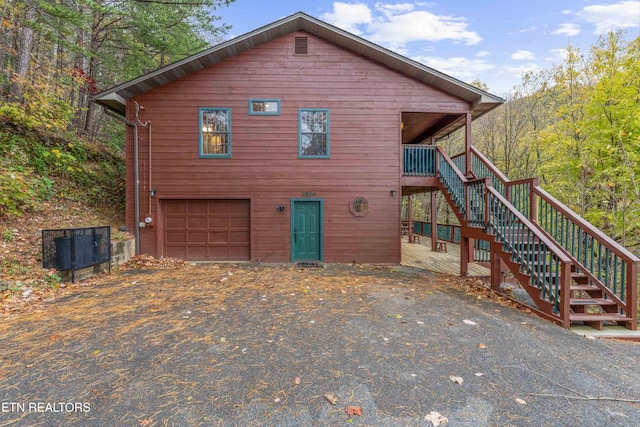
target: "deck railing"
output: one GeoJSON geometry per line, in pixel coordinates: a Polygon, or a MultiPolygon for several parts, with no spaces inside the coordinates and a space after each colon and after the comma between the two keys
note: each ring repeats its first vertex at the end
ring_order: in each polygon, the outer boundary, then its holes
{"type": "Polygon", "coordinates": [[[520,266],[520,272],[529,276],[531,286],[540,290],[540,298],[552,304],[554,313],[559,316],[562,324],[566,326],[569,324],[570,276],[571,259],[550,239],[526,218],[493,187],[488,187],[488,212],[489,218],[488,231],[495,236],[496,241],[502,244],[503,251],[509,253],[512,260],[520,266]],[[561,310],[560,303],[564,304],[561,310]]]}
{"type": "Polygon", "coordinates": [[[467,179],[462,174],[449,157],[438,146],[438,157],[439,175],[440,179],[451,196],[456,206],[462,215],[466,217],[467,205],[467,192],[466,185],[467,179]]]}
{"type": "Polygon", "coordinates": [[[627,315],[637,318],[637,292],[638,266],[640,259],[582,218],[539,186],[537,179],[511,181],[494,165],[474,147],[471,148],[472,171],[478,178],[491,178],[494,188],[524,216],[531,222],[535,223],[569,255],[573,258],[580,272],[588,276],[590,283],[601,288],[606,297],[619,302],[627,315]]]}
{"type": "Polygon", "coordinates": [[[432,145],[403,145],[403,174],[409,176],[423,176],[436,177],[436,146],[432,145]]]}
{"type": "Polygon", "coordinates": [[[572,256],[580,264],[581,272],[588,275],[592,282],[602,287],[608,297],[622,304],[627,315],[637,312],[637,274],[638,258],[583,219],[540,187],[533,187],[534,197],[538,200],[537,209],[538,224],[572,256]]]}
{"type": "Polygon", "coordinates": [[[466,168],[466,153],[462,152],[462,153],[452,157],[451,158],[456,167],[462,172],[464,173],[464,172],[466,168]]]}
{"type": "MultiPolygon", "coordinates": [[[[459,225],[449,224],[437,224],[436,229],[436,235],[437,239],[453,243],[460,243],[461,239],[461,228],[459,225]]],[[[424,236],[429,237],[431,236],[431,223],[426,221],[419,221],[413,220],[413,233],[424,236]]]]}

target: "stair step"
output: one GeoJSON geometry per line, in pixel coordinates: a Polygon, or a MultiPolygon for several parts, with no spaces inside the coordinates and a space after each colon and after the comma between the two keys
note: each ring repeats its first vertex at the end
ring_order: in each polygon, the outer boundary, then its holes
{"type": "Polygon", "coordinates": [[[585,275],[583,273],[571,272],[571,277],[576,283],[581,284],[588,284],[589,280],[589,278],[585,275]]]}
{"type": "Polygon", "coordinates": [[[594,291],[602,291],[599,287],[586,284],[573,284],[569,287],[571,291],[587,291],[585,292],[594,291]]]}
{"type": "Polygon", "coordinates": [[[576,298],[572,298],[570,301],[570,305],[598,305],[602,306],[607,305],[617,305],[617,303],[611,299],[597,298],[580,299],[576,298]]]}
{"type": "Polygon", "coordinates": [[[634,320],[622,314],[610,313],[597,314],[581,313],[570,313],[570,322],[582,322],[587,325],[599,330],[602,330],[603,326],[603,322],[609,322],[626,323],[631,322],[634,320]]]}

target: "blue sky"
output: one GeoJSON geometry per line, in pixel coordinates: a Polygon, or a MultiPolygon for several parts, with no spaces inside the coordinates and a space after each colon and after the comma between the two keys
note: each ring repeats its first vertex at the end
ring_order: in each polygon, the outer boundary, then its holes
{"type": "Polygon", "coordinates": [[[237,36],[296,12],[302,11],[467,82],[478,79],[489,85],[491,92],[503,95],[519,82],[523,71],[547,68],[563,60],[566,46],[570,45],[586,50],[597,41],[598,35],[612,29],[625,28],[629,39],[640,35],[640,0],[495,0],[473,1],[466,0],[414,1],[329,1],[237,0],[229,6],[215,11],[225,23],[233,25],[228,37],[237,36]]]}

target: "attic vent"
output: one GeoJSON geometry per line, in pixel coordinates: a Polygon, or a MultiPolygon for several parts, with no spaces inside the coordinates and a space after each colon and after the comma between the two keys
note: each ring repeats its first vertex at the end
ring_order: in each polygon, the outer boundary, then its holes
{"type": "Polygon", "coordinates": [[[304,55],[308,54],[308,38],[306,37],[294,37],[294,54],[300,55],[304,55]]]}

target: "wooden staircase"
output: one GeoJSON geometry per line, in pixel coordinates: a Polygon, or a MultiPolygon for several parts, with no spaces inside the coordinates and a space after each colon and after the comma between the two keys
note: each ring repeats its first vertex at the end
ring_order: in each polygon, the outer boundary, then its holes
{"type": "MultiPolygon", "coordinates": [[[[608,325],[620,325],[632,330],[637,330],[637,276],[639,259],[603,234],[538,187],[536,179],[511,182],[476,150],[472,148],[472,176],[465,176],[458,167],[464,164],[464,153],[451,160],[439,146],[428,148],[435,153],[435,167],[430,170],[438,178],[441,191],[457,217],[462,227],[461,253],[469,253],[470,239],[486,240],[490,243],[491,286],[498,292],[505,272],[509,270],[527,292],[543,316],[567,328],[574,324],[584,324],[599,330],[608,325]]],[[[468,259],[461,258],[461,270],[465,270],[468,259]]]]}

